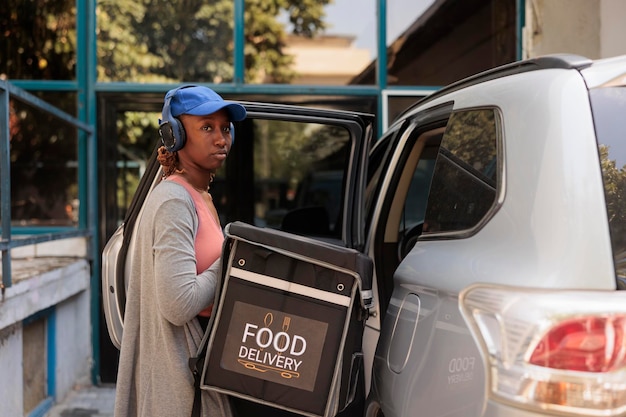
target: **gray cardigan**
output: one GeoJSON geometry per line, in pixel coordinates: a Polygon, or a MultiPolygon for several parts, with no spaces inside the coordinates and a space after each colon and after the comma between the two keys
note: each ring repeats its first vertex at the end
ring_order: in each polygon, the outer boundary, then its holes
{"type": "MultiPolygon", "coordinates": [[[[162,417],[190,416],[194,395],[193,377],[188,365],[188,359],[196,354],[203,332],[196,315],[213,302],[219,269],[219,260],[201,274],[196,274],[194,241],[198,226],[198,219],[193,200],[184,187],[172,181],[163,181],[155,187],[146,200],[135,238],[136,242],[131,258],[131,272],[128,286],[126,307],[116,389],[115,417],[162,417]]],[[[213,392],[202,391],[202,416],[232,416],[227,397],[213,392]]]]}

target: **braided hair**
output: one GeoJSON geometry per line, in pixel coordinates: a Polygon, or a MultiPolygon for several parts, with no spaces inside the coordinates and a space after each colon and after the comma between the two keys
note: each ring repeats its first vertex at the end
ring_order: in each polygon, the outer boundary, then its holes
{"type": "MultiPolygon", "coordinates": [[[[160,146],[157,151],[157,159],[163,169],[162,179],[163,179],[175,173],[182,174],[185,170],[179,168],[179,158],[177,152],[171,152],[166,149],[165,146],[160,146]]],[[[209,184],[213,182],[216,173],[212,171],[210,179],[209,184]]]]}
{"type": "Polygon", "coordinates": [[[157,159],[163,169],[163,179],[174,173],[181,173],[184,171],[178,168],[179,160],[177,152],[169,152],[164,146],[160,146],[157,152],[157,159]]]}

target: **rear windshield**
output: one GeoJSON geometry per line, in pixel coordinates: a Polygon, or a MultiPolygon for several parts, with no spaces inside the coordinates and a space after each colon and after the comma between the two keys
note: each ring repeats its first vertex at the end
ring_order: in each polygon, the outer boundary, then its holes
{"type": "Polygon", "coordinates": [[[626,86],[617,85],[597,88],[590,91],[590,95],[602,167],[613,253],[619,289],[626,289],[626,86]]]}

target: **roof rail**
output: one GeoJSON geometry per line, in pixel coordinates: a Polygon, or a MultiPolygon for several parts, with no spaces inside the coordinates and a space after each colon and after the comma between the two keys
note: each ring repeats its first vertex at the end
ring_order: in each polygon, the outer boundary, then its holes
{"type": "Polygon", "coordinates": [[[396,120],[422,103],[427,102],[454,91],[476,84],[514,74],[546,69],[572,69],[581,70],[592,65],[593,61],[590,59],[582,56],[570,54],[551,54],[525,60],[517,61],[492,68],[452,83],[418,101],[402,113],[396,120]]]}

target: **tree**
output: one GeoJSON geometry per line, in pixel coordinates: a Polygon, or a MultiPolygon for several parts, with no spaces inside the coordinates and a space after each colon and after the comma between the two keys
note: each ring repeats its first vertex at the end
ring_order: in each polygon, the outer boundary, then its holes
{"type": "MultiPolygon", "coordinates": [[[[76,130],[46,112],[42,112],[16,99],[11,99],[9,116],[12,220],[18,224],[35,219],[39,224],[54,225],[67,225],[75,222],[72,205],[77,195],[77,171],[71,162],[77,159],[77,139],[76,130]]],[[[47,80],[74,80],[76,60],[76,25],[75,12],[70,1],[32,0],[5,0],[0,9],[0,51],[0,78],[47,80]]],[[[70,114],[76,114],[76,98],[75,94],[42,92],[34,92],[38,97],[55,105],[70,114]]]]}
{"type": "Polygon", "coordinates": [[[626,167],[618,167],[615,160],[609,159],[609,148],[605,145],[600,145],[599,147],[602,171],[604,180],[608,219],[612,230],[611,237],[613,242],[613,247],[620,250],[618,259],[621,271],[625,268],[626,258],[624,251],[626,251],[626,194],[626,167]]]}
{"type": "Polygon", "coordinates": [[[55,80],[75,80],[76,48],[76,24],[71,2],[44,0],[4,0],[0,13],[0,31],[3,35],[0,41],[0,77],[20,79],[55,80]]]}
{"type": "MultiPolygon", "coordinates": [[[[151,82],[168,80],[216,83],[232,81],[233,77],[233,50],[234,0],[207,1],[203,0],[101,0],[98,4],[97,20],[98,28],[98,77],[100,81],[115,80],[142,82],[151,82]]],[[[295,75],[291,68],[292,57],[284,53],[286,32],[284,23],[280,20],[285,14],[294,34],[311,37],[325,29],[323,8],[333,0],[246,0],[245,5],[245,81],[249,83],[258,82],[288,83],[295,75]]]]}

